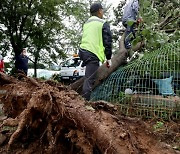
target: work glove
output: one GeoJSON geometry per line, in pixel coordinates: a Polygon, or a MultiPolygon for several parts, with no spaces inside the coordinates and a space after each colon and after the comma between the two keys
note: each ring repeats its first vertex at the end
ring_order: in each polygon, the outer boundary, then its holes
{"type": "Polygon", "coordinates": [[[106,63],[106,67],[109,68],[110,68],[112,64],[111,60],[107,60],[106,63]]]}

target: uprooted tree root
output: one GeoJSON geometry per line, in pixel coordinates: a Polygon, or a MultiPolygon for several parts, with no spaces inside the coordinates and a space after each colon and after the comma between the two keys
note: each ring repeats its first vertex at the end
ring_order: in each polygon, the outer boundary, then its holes
{"type": "MultiPolygon", "coordinates": [[[[78,95],[75,91],[71,90],[64,86],[51,81],[36,81],[35,79],[24,77],[20,81],[14,78],[1,74],[0,75],[0,79],[1,91],[5,91],[5,93],[0,95],[0,101],[4,104],[3,108],[5,113],[9,118],[3,121],[3,125],[14,126],[18,125],[16,129],[9,138],[7,149],[10,151],[17,142],[27,143],[30,145],[36,144],[36,149],[28,153],[37,152],[41,146],[41,152],[46,153],[83,153],[87,154],[92,153],[122,154],[133,153],[175,153],[172,149],[154,139],[153,133],[150,133],[143,122],[137,119],[133,119],[122,117],[112,114],[115,109],[112,105],[108,106],[105,102],[94,102],[92,106],[87,104],[82,97],[78,95]],[[97,108],[99,104],[101,108],[97,108]],[[102,109],[105,107],[106,111],[102,109]]],[[[27,145],[26,149],[28,149],[27,145]]]]}

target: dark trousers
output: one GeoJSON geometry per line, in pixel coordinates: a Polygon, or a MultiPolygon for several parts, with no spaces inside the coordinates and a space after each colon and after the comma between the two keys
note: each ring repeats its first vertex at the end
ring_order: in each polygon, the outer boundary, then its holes
{"type": "Polygon", "coordinates": [[[27,77],[27,70],[25,69],[17,69],[16,73],[21,73],[26,75],[27,77]]]}
{"type": "Polygon", "coordinates": [[[82,49],[80,49],[79,52],[79,56],[82,61],[83,59],[83,66],[86,66],[85,77],[85,81],[84,79],[82,94],[85,99],[89,101],[90,99],[90,97],[92,90],[96,77],[96,73],[99,66],[99,58],[98,60],[97,56],[90,52],[82,49]]]}
{"type": "Polygon", "coordinates": [[[131,43],[129,42],[132,41],[135,37],[135,29],[134,31],[135,27],[135,23],[130,26],[126,23],[128,22],[123,22],[123,26],[126,27],[125,34],[124,44],[126,49],[132,48],[131,47],[131,43]]]}

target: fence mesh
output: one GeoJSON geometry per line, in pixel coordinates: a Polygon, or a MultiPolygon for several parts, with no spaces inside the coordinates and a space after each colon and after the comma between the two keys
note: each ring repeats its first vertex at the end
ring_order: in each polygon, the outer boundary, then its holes
{"type": "Polygon", "coordinates": [[[103,100],[114,103],[118,104],[120,110],[123,114],[130,115],[139,116],[148,118],[157,117],[168,119],[172,118],[179,119],[180,117],[180,41],[175,41],[177,42],[167,44],[163,47],[155,51],[147,53],[140,59],[135,60],[127,65],[120,68],[109,76],[105,81],[92,92],[91,97],[91,101],[103,100]]]}

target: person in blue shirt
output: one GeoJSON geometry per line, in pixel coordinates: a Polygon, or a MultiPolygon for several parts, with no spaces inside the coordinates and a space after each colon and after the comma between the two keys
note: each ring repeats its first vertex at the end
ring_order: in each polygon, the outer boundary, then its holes
{"type": "Polygon", "coordinates": [[[130,42],[132,35],[135,39],[135,32],[134,30],[138,14],[139,10],[139,0],[128,0],[130,1],[126,3],[123,14],[122,21],[123,26],[126,27],[125,34],[125,38],[124,42],[125,46],[126,49],[130,49],[131,48],[131,44],[130,42]]]}
{"type": "Polygon", "coordinates": [[[17,72],[22,72],[27,75],[28,69],[28,57],[26,55],[26,50],[24,49],[23,48],[21,54],[15,57],[16,61],[15,62],[15,66],[17,70],[17,72]]]}

